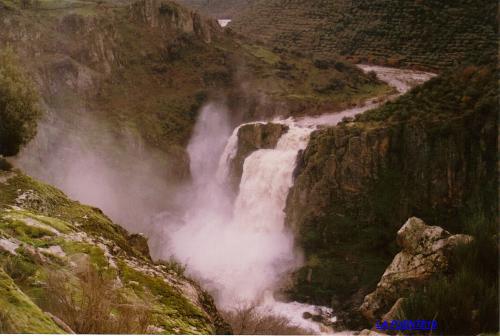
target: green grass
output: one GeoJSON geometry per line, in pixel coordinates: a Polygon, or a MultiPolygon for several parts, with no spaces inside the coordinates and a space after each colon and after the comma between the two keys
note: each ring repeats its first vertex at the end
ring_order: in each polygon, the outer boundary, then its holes
{"type": "Polygon", "coordinates": [[[121,260],[119,266],[121,276],[124,282],[137,282],[139,286],[133,286],[140,292],[149,291],[158,301],[155,307],[155,314],[158,324],[165,328],[167,333],[176,333],[197,334],[212,333],[215,331],[207,328],[207,317],[197,308],[161,278],[144,274],[133,269],[128,266],[121,260]],[[196,327],[195,331],[192,327],[196,327]]]}
{"type": "Polygon", "coordinates": [[[8,319],[6,324],[0,324],[0,332],[7,333],[53,333],[58,334],[64,332],[47,316],[19,289],[8,275],[0,267],[0,311],[7,314],[8,319]]]}
{"type": "Polygon", "coordinates": [[[245,50],[254,56],[265,61],[267,63],[271,65],[273,65],[277,63],[281,59],[279,55],[276,54],[270,50],[262,46],[258,45],[243,44],[242,46],[244,50],[245,50]]]}

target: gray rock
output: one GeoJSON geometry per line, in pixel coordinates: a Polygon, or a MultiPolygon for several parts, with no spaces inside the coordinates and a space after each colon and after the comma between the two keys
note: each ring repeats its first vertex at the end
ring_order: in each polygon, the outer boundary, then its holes
{"type": "Polygon", "coordinates": [[[359,310],[367,320],[373,322],[388,312],[385,317],[394,318],[402,303],[401,298],[404,292],[411,291],[416,287],[424,283],[434,274],[447,269],[450,254],[457,245],[471,242],[472,237],[465,235],[453,235],[439,227],[426,225],[422,220],[413,217],[409,219],[397,233],[397,243],[402,247],[402,251],[398,253],[384,273],[375,291],[366,296],[359,310]]]}

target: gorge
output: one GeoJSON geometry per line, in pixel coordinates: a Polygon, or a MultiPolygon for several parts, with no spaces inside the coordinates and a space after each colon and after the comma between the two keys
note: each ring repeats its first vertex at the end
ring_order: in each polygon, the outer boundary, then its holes
{"type": "Polygon", "coordinates": [[[381,320],[436,320],[438,335],[473,335],[498,332],[498,68],[497,64],[498,4],[491,1],[447,1],[197,0],[0,0],[0,333],[157,334],[299,334],[378,335],[381,320]]]}
{"type": "MultiPolygon", "coordinates": [[[[407,91],[410,87],[423,83],[435,75],[428,73],[379,67],[359,66],[366,71],[374,71],[379,77],[393,86],[398,93],[386,98],[370,100],[359,107],[340,112],[313,117],[292,118],[239,125],[229,137],[229,124],[226,110],[222,106],[208,105],[203,109],[188,147],[194,186],[185,199],[188,206],[183,217],[172,223],[171,217],[165,217],[164,222],[154,224],[162,230],[153,240],[159,251],[153,253],[163,259],[173,258],[186,265],[188,274],[196,278],[215,295],[219,308],[226,309],[255,305],[267,313],[286,317],[293,324],[316,333],[328,330],[327,326],[302,318],[304,313],[328,316],[329,321],[335,321],[334,313],[328,307],[317,307],[293,302],[287,303],[275,301],[274,294],[289,280],[290,274],[304,264],[301,248],[294,245],[295,238],[291,229],[285,225],[285,210],[288,193],[293,184],[293,175],[299,151],[306,149],[311,132],[321,127],[334,126],[344,118],[351,118],[407,91]],[[281,124],[281,131],[274,135],[273,146],[245,153],[235,199],[231,188],[232,164],[239,152],[242,128],[262,127],[262,132],[281,124]]],[[[259,133],[255,133],[255,146],[259,144],[259,133]]]]}

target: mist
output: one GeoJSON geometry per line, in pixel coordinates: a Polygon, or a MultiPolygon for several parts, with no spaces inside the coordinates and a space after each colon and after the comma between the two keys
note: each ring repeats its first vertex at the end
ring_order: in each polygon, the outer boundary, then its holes
{"type": "Polygon", "coordinates": [[[184,215],[176,219],[166,214],[157,218],[156,227],[162,228],[162,247],[158,257],[165,259],[173,258],[186,265],[189,275],[199,279],[214,296],[219,307],[229,309],[248,304],[261,304],[265,301],[271,299],[274,292],[286,278],[286,274],[297,267],[301,261],[300,255],[293,247],[293,235],[284,226],[284,207],[289,187],[292,181],[291,172],[294,163],[296,152],[290,151],[258,151],[246,160],[239,194],[234,200],[234,194],[221,176],[221,171],[224,171],[225,157],[221,160],[222,153],[231,153],[237,144],[235,131],[229,140],[232,130],[228,121],[229,117],[227,109],[219,105],[211,104],[204,107],[201,112],[188,147],[193,183],[186,196],[184,215]],[[280,164],[284,164],[281,169],[276,169],[280,164]]]}
{"type": "Polygon", "coordinates": [[[112,129],[93,115],[81,112],[72,112],[70,121],[62,119],[56,112],[48,113],[39,124],[37,137],[21,152],[15,160],[16,165],[30,175],[63,190],[71,198],[102,209],[104,213],[131,232],[148,233],[150,220],[155,214],[161,212],[173,201],[172,192],[174,183],[169,179],[168,172],[171,162],[164,153],[149,147],[143,142],[140,136],[126,129],[112,129]]]}

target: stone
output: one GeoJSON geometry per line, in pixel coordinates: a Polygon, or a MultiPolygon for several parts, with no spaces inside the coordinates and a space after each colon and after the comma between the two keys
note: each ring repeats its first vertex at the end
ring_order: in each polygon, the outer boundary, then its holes
{"type": "Polygon", "coordinates": [[[132,234],[128,236],[128,241],[131,247],[132,247],[142,254],[145,258],[151,259],[147,238],[142,234],[132,234]]]}
{"type": "Polygon", "coordinates": [[[465,235],[452,235],[447,231],[437,226],[428,226],[420,219],[413,217],[408,220],[397,233],[397,242],[402,249],[395,257],[384,273],[375,291],[366,296],[360,308],[360,312],[368,321],[373,322],[382,316],[389,317],[394,318],[402,303],[401,298],[405,292],[411,291],[428,280],[433,274],[444,271],[448,268],[448,262],[450,254],[457,245],[471,242],[473,237],[465,235]]]}
{"type": "Polygon", "coordinates": [[[382,318],[383,321],[390,321],[399,319],[399,314],[401,313],[401,309],[405,301],[405,299],[403,298],[399,298],[392,307],[382,318]]]}

